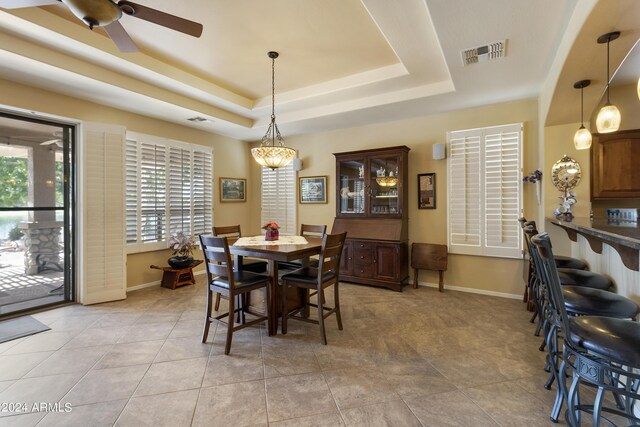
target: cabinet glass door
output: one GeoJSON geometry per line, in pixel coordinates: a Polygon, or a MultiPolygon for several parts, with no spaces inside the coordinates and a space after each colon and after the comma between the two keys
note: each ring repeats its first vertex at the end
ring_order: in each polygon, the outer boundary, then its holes
{"type": "Polygon", "coordinates": [[[392,156],[390,157],[372,157],[369,164],[370,184],[370,213],[373,215],[396,215],[400,214],[401,207],[399,204],[399,185],[401,185],[399,173],[399,156],[392,156]]]}
{"type": "Polygon", "coordinates": [[[338,177],[340,189],[339,198],[340,214],[359,214],[361,215],[365,213],[365,165],[364,159],[354,159],[352,160],[344,160],[339,163],[339,177],[338,177]]]}

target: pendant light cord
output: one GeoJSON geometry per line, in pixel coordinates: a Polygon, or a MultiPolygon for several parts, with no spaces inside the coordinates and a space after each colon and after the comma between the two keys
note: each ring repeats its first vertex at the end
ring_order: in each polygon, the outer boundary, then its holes
{"type": "Polygon", "coordinates": [[[272,113],[271,117],[272,121],[275,121],[275,58],[272,58],[272,113]]]}
{"type": "Polygon", "coordinates": [[[584,87],[581,87],[581,127],[584,127],[583,120],[583,93],[584,87]]]}
{"type": "Polygon", "coordinates": [[[607,83],[606,81],[607,87],[607,105],[611,104],[610,103],[609,92],[609,88],[610,78],[609,73],[610,55],[609,51],[610,37],[608,41],[607,39],[607,83]]]}

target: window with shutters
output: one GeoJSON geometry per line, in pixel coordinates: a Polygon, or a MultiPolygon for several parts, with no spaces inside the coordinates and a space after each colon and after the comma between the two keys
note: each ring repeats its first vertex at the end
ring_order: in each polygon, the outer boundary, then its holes
{"type": "Polygon", "coordinates": [[[262,168],[262,193],[261,191],[262,208],[261,212],[262,224],[271,220],[276,221],[280,226],[280,233],[286,235],[294,235],[298,234],[296,218],[296,174],[291,163],[284,167],[274,170],[267,168],[262,168]]]}
{"type": "Polygon", "coordinates": [[[493,127],[447,132],[448,152],[448,244],[450,253],[516,258],[521,257],[522,235],[518,221],[522,210],[521,174],[522,170],[522,123],[493,127]]]}
{"type": "Polygon", "coordinates": [[[168,238],[180,232],[190,235],[194,235],[209,232],[212,226],[213,196],[213,157],[211,149],[200,145],[183,143],[145,135],[128,132],[126,143],[126,236],[129,253],[163,249],[167,247],[168,238]]]}

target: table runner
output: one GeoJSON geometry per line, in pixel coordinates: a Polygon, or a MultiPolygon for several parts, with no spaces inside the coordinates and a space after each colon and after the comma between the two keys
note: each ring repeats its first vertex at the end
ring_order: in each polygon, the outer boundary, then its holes
{"type": "Polygon", "coordinates": [[[308,244],[308,241],[304,237],[300,236],[280,236],[279,240],[273,241],[265,241],[264,236],[260,236],[248,237],[242,237],[237,240],[234,244],[234,246],[253,246],[276,245],[299,245],[308,244]]]}

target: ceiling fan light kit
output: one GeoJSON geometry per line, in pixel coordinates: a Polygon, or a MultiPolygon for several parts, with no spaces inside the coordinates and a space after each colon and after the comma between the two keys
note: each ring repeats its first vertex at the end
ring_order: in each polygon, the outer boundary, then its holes
{"type": "Polygon", "coordinates": [[[574,88],[580,89],[581,97],[581,125],[579,129],[575,133],[573,142],[576,149],[579,150],[590,149],[592,142],[592,136],[589,130],[585,128],[583,121],[583,92],[584,88],[590,86],[590,80],[580,80],[574,84],[574,88]]]}
{"type": "Polygon", "coordinates": [[[268,167],[274,170],[285,166],[296,157],[296,151],[291,148],[285,146],[284,141],[277,126],[275,112],[275,59],[279,56],[278,52],[270,51],[267,56],[272,59],[272,111],[270,123],[266,133],[262,138],[260,147],[251,148],[251,153],[257,163],[264,167],[268,167]]]}
{"type": "Polygon", "coordinates": [[[607,75],[606,86],[607,102],[600,110],[596,119],[596,126],[599,133],[609,133],[617,131],[619,129],[621,122],[621,115],[619,110],[616,106],[611,104],[609,95],[610,89],[609,65],[610,61],[609,54],[609,46],[610,42],[615,40],[620,36],[620,32],[616,31],[599,36],[597,40],[599,44],[607,43],[607,75]]]}
{"type": "Polygon", "coordinates": [[[2,8],[8,9],[32,7],[63,3],[76,17],[82,21],[91,29],[98,26],[103,27],[111,39],[122,52],[134,52],[138,51],[135,44],[119,21],[123,14],[135,17],[197,38],[202,34],[203,28],[201,24],[132,2],[123,0],[116,2],[109,0],[6,0],[2,2],[2,8]]]}

